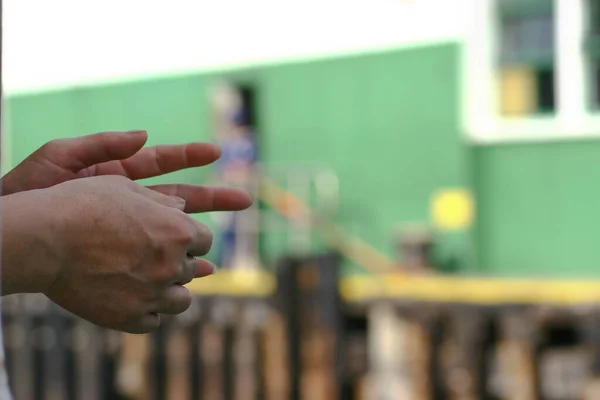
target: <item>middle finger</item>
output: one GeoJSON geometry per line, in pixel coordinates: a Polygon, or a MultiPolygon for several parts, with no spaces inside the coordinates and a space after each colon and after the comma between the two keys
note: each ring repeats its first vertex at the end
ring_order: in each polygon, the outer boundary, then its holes
{"type": "Polygon", "coordinates": [[[220,156],[221,151],[218,146],[208,143],[195,142],[181,145],[162,145],[144,148],[140,151],[128,159],[111,161],[99,164],[95,168],[95,175],[122,175],[134,180],[148,178],[158,176],[188,168],[204,166],[215,162],[220,156]]]}

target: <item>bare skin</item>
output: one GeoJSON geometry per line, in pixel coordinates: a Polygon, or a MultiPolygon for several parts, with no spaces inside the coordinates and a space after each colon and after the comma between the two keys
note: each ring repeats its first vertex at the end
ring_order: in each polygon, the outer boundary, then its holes
{"type": "Polygon", "coordinates": [[[1,179],[1,194],[5,195],[32,189],[42,189],[73,179],[104,175],[120,175],[135,180],[158,176],[183,169],[208,165],[216,161],[220,156],[220,149],[215,145],[207,143],[191,143],[180,145],[166,145],[143,148],[149,136],[142,129],[128,132],[105,132],[69,139],[58,139],[46,144],[32,154],[1,179]]]}
{"type": "Polygon", "coordinates": [[[161,146],[141,150],[146,140],[145,132],[129,133],[113,132],[66,140],[44,146],[5,176],[1,183],[5,194],[0,203],[2,220],[2,294],[40,292],[71,312],[99,325],[127,332],[142,333],[151,331],[159,325],[159,314],[177,314],[187,310],[192,296],[182,284],[214,272],[214,266],[207,261],[199,258],[208,252],[212,243],[212,234],[205,226],[189,217],[187,213],[242,210],[250,206],[252,201],[248,194],[238,189],[185,185],[159,185],[147,188],[132,181],[181,169],[209,164],[219,158],[219,149],[212,145],[199,143],[176,146],[161,146]]]}

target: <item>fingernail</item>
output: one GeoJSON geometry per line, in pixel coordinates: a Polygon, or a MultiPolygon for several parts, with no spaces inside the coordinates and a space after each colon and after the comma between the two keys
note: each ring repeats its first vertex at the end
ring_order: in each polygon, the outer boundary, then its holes
{"type": "Polygon", "coordinates": [[[144,130],[129,130],[131,131],[127,131],[126,133],[132,135],[140,134],[142,133],[146,133],[146,131],[144,130]]]}
{"type": "Polygon", "coordinates": [[[217,269],[216,265],[213,265],[213,270],[211,274],[212,276],[212,274],[216,274],[217,270],[217,269]]]}
{"type": "Polygon", "coordinates": [[[177,204],[177,208],[181,209],[182,211],[185,207],[186,202],[184,199],[177,196],[171,196],[171,197],[177,204]]]}

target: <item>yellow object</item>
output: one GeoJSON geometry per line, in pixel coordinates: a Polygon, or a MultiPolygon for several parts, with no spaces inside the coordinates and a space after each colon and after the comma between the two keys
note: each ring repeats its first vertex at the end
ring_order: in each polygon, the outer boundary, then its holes
{"type": "Polygon", "coordinates": [[[236,297],[263,297],[271,295],[276,291],[276,279],[273,274],[257,269],[235,269],[233,270],[220,270],[214,275],[194,280],[185,286],[192,292],[197,295],[224,295],[236,297]]]}
{"type": "Polygon", "coordinates": [[[420,276],[411,277],[406,275],[387,274],[379,276],[356,276],[343,279],[340,285],[341,296],[348,302],[357,302],[381,299],[409,299],[415,301],[422,301],[495,305],[510,303],[560,305],[591,304],[600,302],[600,280],[549,280],[485,278],[420,276]]]}
{"type": "MultiPolygon", "coordinates": [[[[509,303],[554,305],[561,306],[600,303],[600,280],[542,280],[507,278],[482,278],[427,276],[412,276],[400,273],[390,274],[350,276],[342,279],[338,286],[342,298],[349,302],[361,302],[373,300],[397,299],[445,303],[465,303],[485,305],[497,305],[509,303]]],[[[239,270],[221,270],[215,275],[195,280],[186,286],[193,293],[200,296],[221,295],[233,297],[268,297],[275,293],[277,287],[276,276],[266,271],[243,269],[239,270]]]]}
{"type": "Polygon", "coordinates": [[[474,208],[472,196],[467,190],[461,189],[446,189],[435,193],[432,200],[432,218],[438,229],[445,231],[465,230],[471,226],[474,216],[474,208]]]}
{"type": "Polygon", "coordinates": [[[531,68],[522,66],[512,66],[503,68],[499,73],[499,80],[500,110],[503,115],[512,116],[519,116],[528,115],[534,113],[537,108],[536,89],[536,82],[534,73],[531,68]]]}

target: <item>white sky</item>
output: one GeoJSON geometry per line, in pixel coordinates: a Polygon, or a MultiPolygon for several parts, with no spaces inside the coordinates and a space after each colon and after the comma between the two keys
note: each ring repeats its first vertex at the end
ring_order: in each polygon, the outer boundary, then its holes
{"type": "Polygon", "coordinates": [[[411,42],[456,37],[461,25],[459,9],[471,0],[295,0],[4,0],[4,82],[6,93],[10,93],[155,74],[170,73],[290,58],[312,56],[390,46],[411,42]]]}

